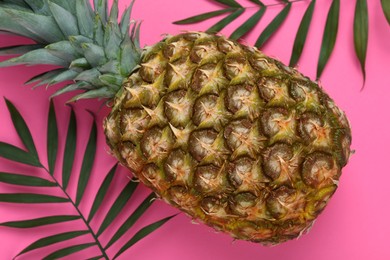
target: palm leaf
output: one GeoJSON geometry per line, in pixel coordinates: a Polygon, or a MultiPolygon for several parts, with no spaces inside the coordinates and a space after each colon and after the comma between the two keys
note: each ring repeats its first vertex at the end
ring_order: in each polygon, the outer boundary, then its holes
{"type": "Polygon", "coordinates": [[[77,123],[75,114],[73,108],[72,108],[69,122],[67,135],[64,154],[62,172],[62,184],[64,189],[66,190],[69,182],[72,169],[73,165],[76,148],[77,128],[77,123]]]}
{"type": "Polygon", "coordinates": [[[51,100],[50,105],[48,120],[47,141],[47,150],[48,162],[49,170],[50,174],[54,174],[55,163],[58,149],[58,134],[57,121],[56,119],[54,105],[52,101],[51,100]]]}
{"type": "Polygon", "coordinates": [[[37,177],[18,174],[12,173],[8,173],[0,172],[0,182],[17,185],[24,186],[48,187],[58,186],[57,185],[57,184],[48,180],[37,177]]]}
{"type": "Polygon", "coordinates": [[[257,23],[258,23],[265,13],[266,9],[266,7],[262,7],[252,16],[244,23],[233,32],[229,38],[233,40],[237,40],[247,34],[251,29],[255,27],[257,23]]]}
{"type": "Polygon", "coordinates": [[[390,1],[386,0],[381,0],[381,3],[384,14],[390,26],[390,1]]]}
{"type": "Polygon", "coordinates": [[[0,157],[1,157],[17,162],[29,165],[38,167],[42,167],[37,157],[33,156],[29,153],[15,146],[6,143],[0,142],[0,157]]]}
{"type": "Polygon", "coordinates": [[[123,189],[111,207],[109,211],[103,221],[97,233],[97,236],[100,236],[113,221],[118,215],[121,211],[122,209],[129,200],[133,194],[135,190],[138,185],[138,182],[133,181],[129,181],[128,183],[123,189]]]}
{"type": "Polygon", "coordinates": [[[235,8],[229,8],[225,9],[209,12],[194,16],[190,17],[189,18],[173,22],[173,23],[178,25],[189,24],[200,22],[211,18],[216,17],[223,14],[232,12],[237,9],[235,8]]]}
{"type": "Polygon", "coordinates": [[[36,227],[43,226],[65,222],[76,220],[82,218],[79,216],[64,215],[62,216],[55,216],[45,217],[33,219],[17,221],[12,221],[8,222],[0,223],[0,226],[10,227],[17,228],[32,228],[36,227]]]}
{"type": "Polygon", "coordinates": [[[288,3],[282,10],[271,22],[264,30],[256,41],[255,46],[259,48],[263,46],[266,41],[271,37],[282,24],[287,17],[287,16],[290,11],[291,7],[291,3],[288,3]]]}
{"type": "Polygon", "coordinates": [[[110,185],[112,181],[116,170],[118,165],[116,164],[110,171],[106,176],[102,184],[99,189],[94,201],[87,220],[89,222],[92,220],[97,211],[101,205],[110,185]]]}
{"type": "MultiPolygon", "coordinates": [[[[52,259],[69,255],[95,245],[100,251],[100,255],[89,259],[109,258],[105,248],[101,244],[90,223],[98,213],[100,208],[104,205],[103,202],[118,166],[116,164],[106,176],[93,200],[93,204],[89,214],[84,214],[78,205],[83,197],[90,178],[90,174],[95,160],[95,153],[97,149],[97,129],[95,120],[92,125],[87,143],[84,149],[84,155],[78,181],[76,197],[73,201],[66,190],[68,186],[75,159],[74,156],[77,145],[76,139],[77,131],[76,117],[73,108],[71,111],[65,143],[63,162],[62,185],[53,174],[56,163],[58,148],[58,123],[54,102],[50,102],[47,127],[47,148],[49,169],[44,168],[50,180],[28,175],[0,172],[0,182],[25,187],[35,187],[40,188],[41,193],[0,193],[0,202],[27,204],[62,203],[68,207],[73,207],[77,214],[71,215],[47,216],[39,218],[0,223],[0,226],[19,228],[29,228],[45,226],[58,223],[64,223],[80,219],[87,229],[63,233],[58,233],[38,239],[21,251],[18,255],[25,254],[36,249],[42,248],[86,234],[90,234],[94,241],[90,243],[78,244],[60,249],[48,255],[42,259],[52,259]],[[45,187],[57,188],[62,192],[63,196],[44,195],[45,187]]],[[[131,181],[125,187],[114,202],[99,228],[99,235],[110,226],[112,222],[116,220],[123,207],[130,199],[138,186],[137,182],[131,181]]],[[[38,154],[23,150],[15,146],[5,143],[0,143],[0,156],[36,167],[45,168],[39,160],[38,154]]],[[[6,102],[16,129],[23,144],[31,150],[36,151],[32,137],[22,116],[10,101],[6,102]]],[[[114,242],[124,235],[152,204],[150,200],[155,195],[149,195],[127,219],[118,231],[112,241],[114,242]]],[[[143,231],[137,239],[141,239],[155,230],[158,226],[153,226],[143,231]]]]}
{"type": "Polygon", "coordinates": [[[211,33],[218,33],[230,23],[240,16],[243,12],[244,14],[245,9],[241,8],[238,9],[228,16],[224,18],[218,22],[214,25],[209,28],[206,32],[211,33]]]}
{"type": "Polygon", "coordinates": [[[234,0],[215,0],[215,1],[228,6],[233,7],[241,8],[242,7],[239,3],[234,0]]]}
{"type": "Polygon", "coordinates": [[[5,99],[6,104],[8,108],[9,113],[10,113],[12,121],[19,136],[27,150],[32,155],[38,157],[38,154],[35,146],[29,129],[26,123],[19,113],[15,107],[9,100],[5,99]]]}
{"type": "Polygon", "coordinates": [[[0,194],[0,202],[17,203],[29,204],[30,203],[60,203],[69,202],[68,198],[66,198],[55,196],[41,194],[27,193],[2,193],[4,194],[0,194]]]}
{"type": "Polygon", "coordinates": [[[152,232],[159,228],[172,218],[176,215],[174,215],[155,222],[151,224],[144,227],[140,230],[123,246],[114,257],[113,259],[115,259],[121,255],[124,252],[136,243],[152,232]]]}
{"type": "Polygon", "coordinates": [[[44,247],[57,243],[72,239],[89,233],[89,231],[84,230],[86,231],[74,231],[62,233],[40,239],[34,242],[20,252],[17,256],[19,256],[30,251],[44,247]]]}
{"type": "Polygon", "coordinates": [[[360,63],[363,75],[363,79],[365,82],[366,74],[365,66],[368,40],[368,17],[367,0],[357,0],[356,4],[354,22],[354,41],[355,51],[360,63]]]}
{"type": "Polygon", "coordinates": [[[76,201],[76,205],[77,207],[80,203],[89,179],[93,165],[96,152],[97,134],[97,128],[95,120],[92,126],[89,139],[84,155],[84,159],[81,167],[79,179],[77,188],[76,201]]]}
{"type": "Polygon", "coordinates": [[[96,246],[96,243],[83,243],[85,244],[81,244],[63,248],[52,253],[43,258],[43,260],[52,260],[67,256],[85,249],[94,246],[96,246]]]}
{"type": "Polygon", "coordinates": [[[151,193],[138,207],[120,227],[105,247],[106,250],[108,248],[113,244],[129,230],[142,215],[152,204],[155,200],[156,196],[154,193],[151,193]]]}
{"type": "Polygon", "coordinates": [[[295,39],[294,43],[291,57],[290,61],[289,66],[294,67],[297,63],[302,53],[304,45],[306,41],[307,36],[309,29],[310,24],[313,16],[314,8],[317,0],[313,0],[309,5],[302,19],[297,33],[295,39]]]}
{"type": "Polygon", "coordinates": [[[334,48],[336,40],[338,29],[339,18],[340,6],[340,0],[333,0],[332,4],[329,10],[327,18],[324,32],[321,47],[320,55],[317,68],[317,74],[316,79],[320,78],[334,48]]]}

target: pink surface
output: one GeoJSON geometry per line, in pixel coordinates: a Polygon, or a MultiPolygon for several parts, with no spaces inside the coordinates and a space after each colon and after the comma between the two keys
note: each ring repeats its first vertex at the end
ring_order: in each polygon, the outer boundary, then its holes
{"type": "MultiPolygon", "coordinates": [[[[119,259],[147,260],[152,259],[190,260],[195,259],[209,260],[220,259],[296,259],[305,260],[372,259],[377,260],[390,259],[390,247],[388,241],[390,230],[390,208],[388,202],[390,195],[390,171],[388,167],[390,140],[390,118],[388,114],[390,107],[390,88],[389,65],[390,27],[386,22],[378,1],[369,1],[370,31],[367,58],[367,78],[365,89],[361,92],[362,76],[353,48],[352,25],[355,1],[341,1],[341,19],[336,47],[321,80],[324,88],[342,109],[346,111],[353,130],[353,147],[356,151],[343,173],[338,190],[324,212],[318,219],[310,233],[296,240],[273,247],[266,247],[256,244],[240,241],[233,242],[229,236],[217,233],[203,225],[193,225],[187,216],[180,214],[155,233],[138,243],[119,259]]],[[[38,150],[44,163],[46,147],[46,122],[48,107],[48,98],[55,90],[34,89],[21,85],[35,73],[44,71],[45,67],[29,68],[17,67],[0,69],[0,95],[10,99],[17,107],[25,118],[35,139],[38,150]]],[[[171,22],[202,12],[218,9],[218,5],[206,0],[163,0],[138,0],[135,5],[133,18],[144,20],[141,35],[143,44],[152,44],[161,39],[161,35],[167,33],[173,34],[185,30],[206,30],[215,20],[187,26],[174,26],[171,22]]],[[[36,229],[22,230],[0,227],[0,259],[10,259],[28,245],[39,238],[53,234],[57,230],[69,231],[65,224],[36,229]]],[[[263,49],[265,53],[288,63],[295,34],[302,16],[307,7],[308,1],[294,3],[286,23],[263,49]]],[[[312,24],[300,64],[300,71],[314,79],[325,18],[331,1],[317,1],[312,24]]],[[[56,207],[52,205],[22,205],[0,203],[0,222],[11,221],[61,213],[74,214],[72,207],[56,207]]],[[[104,177],[115,161],[107,154],[101,127],[99,128],[97,162],[93,169],[91,182],[86,192],[95,194],[104,177]]],[[[97,113],[99,126],[107,112],[95,101],[83,101],[75,104],[79,124],[84,131],[79,133],[78,144],[84,147],[92,119],[84,109],[87,108],[97,113]]],[[[153,221],[178,211],[158,201],[125,237],[109,251],[110,256],[124,244],[137,229],[153,221]]],[[[0,141],[21,145],[13,128],[4,102],[0,99],[0,141]]],[[[91,224],[96,228],[126,181],[128,172],[121,168],[114,180],[106,206],[91,224]]],[[[43,172],[0,159],[0,171],[10,171],[45,176],[43,172]]],[[[69,109],[62,105],[69,96],[56,99],[56,107],[60,116],[60,136],[65,137],[69,109]]],[[[245,40],[253,45],[259,33],[282,7],[276,6],[269,9],[259,26],[245,40]]],[[[136,204],[130,202],[125,208],[120,220],[114,223],[102,237],[104,243],[113,234],[136,204]]],[[[34,192],[32,188],[22,189],[9,185],[0,184],[0,192],[34,192]]],[[[92,248],[65,259],[85,259],[96,255],[96,248],[92,248]]],[[[24,256],[20,259],[39,259],[43,252],[49,253],[60,247],[54,246],[47,251],[39,250],[24,256]]],[[[24,42],[19,38],[0,35],[0,44],[24,42]]],[[[141,186],[134,202],[140,202],[149,190],[141,186]]],[[[76,175],[80,166],[84,148],[77,150],[76,175]]],[[[85,236],[60,245],[74,245],[77,241],[90,242],[90,237],[85,236]]],[[[80,205],[87,212],[92,202],[92,198],[85,198],[80,205]]],[[[73,228],[82,227],[82,222],[75,221],[73,228]]],[[[121,11],[130,2],[122,0],[121,11]]],[[[234,26],[222,32],[228,36],[234,26]]],[[[252,5],[249,1],[242,0],[241,4],[252,5]]],[[[251,14],[246,13],[238,20],[242,20],[251,14]]],[[[75,195],[75,188],[70,188],[70,193],[75,195]]],[[[77,180],[72,178],[70,186],[77,180]]],[[[60,150],[65,145],[61,141],[60,150]]],[[[54,189],[51,194],[57,194],[54,189]]]]}

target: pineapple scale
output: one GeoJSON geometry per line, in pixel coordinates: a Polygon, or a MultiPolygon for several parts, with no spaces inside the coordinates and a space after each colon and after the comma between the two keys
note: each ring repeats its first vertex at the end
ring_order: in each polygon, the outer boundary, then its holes
{"type": "Polygon", "coordinates": [[[140,67],[125,82],[121,93],[115,100],[112,111],[105,121],[105,130],[108,144],[119,161],[128,168],[144,183],[154,191],[165,201],[219,231],[227,232],[235,238],[268,244],[276,244],[298,237],[308,230],[335,191],[343,168],[349,159],[351,138],[350,127],[344,114],[318,85],[298,72],[267,56],[256,49],[229,40],[221,36],[197,32],[189,32],[173,36],[169,36],[159,43],[144,50],[140,67]]]}

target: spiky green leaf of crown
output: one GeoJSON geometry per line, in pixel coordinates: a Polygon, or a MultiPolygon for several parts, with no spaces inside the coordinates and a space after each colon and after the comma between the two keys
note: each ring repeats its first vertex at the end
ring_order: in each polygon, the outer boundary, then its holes
{"type": "Polygon", "coordinates": [[[0,56],[7,55],[18,55],[0,63],[0,67],[24,64],[31,65],[47,64],[57,66],[51,70],[36,76],[26,82],[30,84],[51,86],[64,81],[72,81],[72,83],[57,91],[53,96],[76,90],[86,90],[81,94],[76,95],[71,101],[86,98],[113,98],[119,90],[124,80],[139,64],[141,52],[139,41],[140,22],[129,19],[134,1],[123,13],[118,22],[118,0],[115,0],[109,11],[108,0],[94,0],[92,6],[88,0],[0,0],[0,31],[22,36],[32,39],[34,43],[25,45],[11,46],[0,48],[0,56]]]}

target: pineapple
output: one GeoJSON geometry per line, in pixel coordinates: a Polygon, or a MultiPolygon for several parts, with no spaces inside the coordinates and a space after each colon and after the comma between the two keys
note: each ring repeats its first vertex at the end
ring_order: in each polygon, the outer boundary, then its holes
{"type": "Polygon", "coordinates": [[[43,0],[39,1],[3,0],[0,4],[0,30],[30,38],[36,42],[29,45],[7,47],[0,52],[20,55],[2,62],[0,66],[46,64],[56,65],[55,69],[34,77],[29,83],[40,85],[51,85],[65,81],[72,81],[53,96],[76,90],[86,90],[73,97],[72,101],[87,98],[107,98],[113,109],[104,122],[106,138],[113,155],[137,177],[163,200],[216,230],[228,233],[235,238],[268,244],[277,244],[297,237],[306,232],[327,204],[337,188],[342,169],[350,157],[351,132],[346,116],[317,84],[293,69],[253,48],[217,35],[200,32],[187,32],[165,38],[152,46],[141,48],[139,42],[139,22],[130,20],[132,3],[118,22],[118,4],[115,0],[109,12],[106,0],[95,0],[92,6],[88,0],[43,0]]]}

